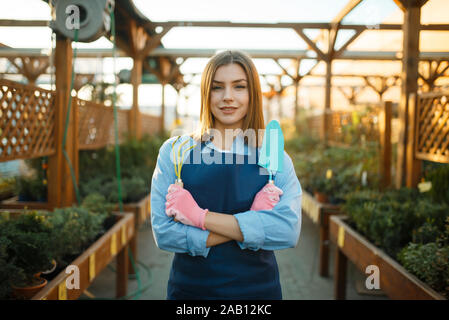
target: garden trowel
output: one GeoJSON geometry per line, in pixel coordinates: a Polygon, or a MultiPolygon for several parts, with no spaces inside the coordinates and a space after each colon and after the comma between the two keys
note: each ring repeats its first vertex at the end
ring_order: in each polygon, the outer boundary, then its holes
{"type": "Polygon", "coordinates": [[[283,168],[284,144],[284,138],[282,130],[278,121],[273,120],[268,123],[266,128],[259,157],[258,165],[267,169],[269,173],[269,183],[274,184],[273,174],[277,172],[282,172],[283,168]]]}

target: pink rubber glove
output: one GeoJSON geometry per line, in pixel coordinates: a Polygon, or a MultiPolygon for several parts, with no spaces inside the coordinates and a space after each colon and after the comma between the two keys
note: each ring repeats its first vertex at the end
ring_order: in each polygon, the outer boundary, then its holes
{"type": "Polygon", "coordinates": [[[205,217],[209,209],[204,209],[200,208],[189,191],[175,184],[171,184],[168,189],[168,193],[166,196],[166,212],[167,216],[172,217],[184,224],[200,228],[203,230],[206,230],[204,226],[205,217]]]}
{"type": "Polygon", "coordinates": [[[281,189],[277,187],[273,184],[267,183],[256,195],[250,210],[258,211],[259,210],[271,210],[279,202],[280,196],[284,193],[281,189]]]}

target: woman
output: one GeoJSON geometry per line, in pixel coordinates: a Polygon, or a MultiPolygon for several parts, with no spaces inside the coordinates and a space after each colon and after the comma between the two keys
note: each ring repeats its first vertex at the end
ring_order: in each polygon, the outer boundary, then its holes
{"type": "Polygon", "coordinates": [[[160,249],[175,252],[167,290],[167,299],[282,299],[277,262],[273,250],[295,247],[299,237],[301,223],[301,188],[290,157],[284,152],[284,170],[275,175],[274,184],[268,184],[268,171],[256,165],[263,136],[259,134],[264,127],[262,107],[262,97],[258,73],[251,59],[244,53],[237,51],[225,51],[211,58],[202,74],[200,126],[198,132],[190,136],[172,137],[161,146],[152,182],[151,193],[152,225],[155,241],[160,249]],[[175,185],[176,178],[173,161],[179,156],[184,162],[179,174],[184,186],[175,185]]]}

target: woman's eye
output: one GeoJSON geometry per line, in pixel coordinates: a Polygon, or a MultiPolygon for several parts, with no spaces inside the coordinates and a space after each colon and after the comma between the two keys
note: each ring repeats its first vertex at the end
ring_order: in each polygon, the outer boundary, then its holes
{"type": "Polygon", "coordinates": [[[239,89],[244,89],[247,87],[244,85],[237,85],[236,88],[239,89]]]}
{"type": "Polygon", "coordinates": [[[212,90],[217,90],[223,88],[219,86],[214,86],[213,85],[212,90]]]}

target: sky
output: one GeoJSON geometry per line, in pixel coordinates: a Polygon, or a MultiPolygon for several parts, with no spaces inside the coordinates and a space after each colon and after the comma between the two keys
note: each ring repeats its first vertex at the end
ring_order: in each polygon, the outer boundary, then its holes
{"type": "MultiPolygon", "coordinates": [[[[151,20],[156,22],[177,20],[249,22],[275,23],[280,22],[328,22],[347,4],[348,0],[229,0],[225,1],[221,0],[134,0],[135,6],[151,20]]],[[[305,49],[306,45],[292,29],[220,28],[185,28],[177,27],[169,31],[162,39],[163,46],[167,48],[212,48],[265,49],[305,49]]],[[[22,28],[0,27],[0,43],[17,48],[40,48],[48,50],[52,47],[52,37],[50,28],[22,28]]],[[[42,0],[0,0],[0,19],[47,20],[51,19],[49,6],[42,0]]],[[[373,25],[381,21],[398,8],[392,0],[365,0],[342,21],[346,24],[364,24],[373,25]]],[[[112,79],[112,59],[94,59],[89,62],[79,60],[75,67],[77,72],[94,72],[105,80],[112,79]]],[[[199,92],[198,88],[199,76],[193,79],[197,84],[185,89],[180,99],[180,112],[191,110],[198,115],[199,92]]],[[[140,97],[139,102],[142,106],[158,106],[161,102],[161,89],[159,85],[143,85],[139,90],[140,97]]],[[[200,73],[208,60],[190,58],[181,67],[182,73],[200,73]]],[[[256,66],[260,73],[280,73],[281,69],[270,59],[255,59],[256,66]]],[[[112,48],[112,44],[103,37],[91,43],[78,43],[73,45],[79,48],[112,48]]],[[[122,104],[128,107],[131,103],[131,86],[123,85],[118,88],[122,95],[122,104]]],[[[130,69],[133,61],[127,57],[116,60],[117,71],[124,68],[130,69]]],[[[167,106],[176,104],[176,96],[171,88],[167,86],[166,93],[167,106]]],[[[337,41],[336,48],[343,41],[352,35],[351,31],[342,32],[337,41]]],[[[304,30],[309,37],[314,38],[318,35],[316,30],[304,30]]],[[[0,59],[0,72],[4,71],[7,66],[5,59],[0,59]]],[[[49,81],[48,77],[41,77],[42,81],[49,81]]],[[[310,67],[314,61],[308,61],[310,67]]]]}

